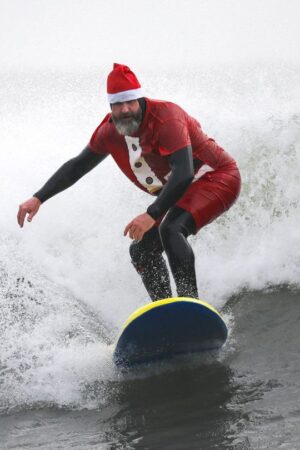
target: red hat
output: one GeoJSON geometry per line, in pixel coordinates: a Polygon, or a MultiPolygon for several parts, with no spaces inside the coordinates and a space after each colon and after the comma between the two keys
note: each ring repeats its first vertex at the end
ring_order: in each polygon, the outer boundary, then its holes
{"type": "Polygon", "coordinates": [[[143,97],[143,92],[140,84],[135,74],[131,71],[129,67],[121,64],[114,63],[113,69],[108,76],[107,81],[107,90],[108,100],[110,104],[118,102],[123,102],[137,99],[143,97]]]}

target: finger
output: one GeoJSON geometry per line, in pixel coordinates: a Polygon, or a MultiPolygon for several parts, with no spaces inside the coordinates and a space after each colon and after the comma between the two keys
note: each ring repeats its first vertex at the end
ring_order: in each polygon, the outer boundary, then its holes
{"type": "Polygon", "coordinates": [[[137,226],[135,230],[134,235],[135,240],[140,241],[143,235],[143,228],[138,226],[137,226]]]}
{"type": "Polygon", "coordinates": [[[137,233],[135,237],[135,238],[137,241],[141,241],[143,239],[144,233],[145,232],[141,231],[137,233]]]}
{"type": "Polygon", "coordinates": [[[20,217],[20,206],[18,212],[17,217],[17,221],[20,226],[21,226],[20,217]]]}
{"type": "Polygon", "coordinates": [[[124,232],[124,236],[126,236],[129,230],[132,225],[132,222],[130,222],[125,228],[124,232]]]}
{"type": "Polygon", "coordinates": [[[126,236],[128,234],[129,237],[132,238],[133,228],[134,230],[132,222],[129,224],[128,224],[124,232],[124,236],[126,236]]]}
{"type": "Polygon", "coordinates": [[[27,219],[28,222],[31,222],[33,217],[34,217],[37,211],[31,211],[27,219]]]}
{"type": "Polygon", "coordinates": [[[136,232],[136,228],[135,226],[131,226],[129,230],[129,237],[132,239],[134,239],[134,236],[136,232]]]}
{"type": "Polygon", "coordinates": [[[140,230],[138,226],[136,225],[132,225],[132,226],[129,231],[129,234],[132,239],[135,239],[135,236],[137,236],[140,230]]]}
{"type": "Polygon", "coordinates": [[[27,212],[25,209],[21,208],[19,210],[18,218],[18,222],[21,228],[24,224],[24,220],[27,212]]]}

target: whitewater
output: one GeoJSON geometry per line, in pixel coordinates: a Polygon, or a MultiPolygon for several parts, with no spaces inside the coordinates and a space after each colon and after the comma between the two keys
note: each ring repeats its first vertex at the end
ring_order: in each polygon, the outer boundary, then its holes
{"type": "MultiPolygon", "coordinates": [[[[60,165],[80,152],[87,144],[94,130],[109,110],[105,92],[106,73],[100,68],[86,72],[80,71],[4,71],[0,73],[1,194],[0,255],[0,410],[2,417],[32,411],[54,409],[89,413],[116,404],[125,406],[116,396],[122,384],[146,377],[150,374],[121,375],[111,361],[113,344],[123,323],[134,310],[148,302],[147,293],[131,265],[128,249],[130,242],[123,234],[124,226],[137,215],[145,211],[153,199],[132,185],[117,168],[112,159],[108,158],[68,190],[45,202],[32,222],[19,229],[16,219],[18,205],[38,190],[60,165]]],[[[233,331],[237,320],[234,310],[226,310],[227,304],[255,292],[278,295],[281,288],[295,296],[300,288],[300,188],[299,181],[300,153],[300,101],[299,66],[275,64],[269,64],[186,67],[182,70],[153,72],[146,70],[139,75],[147,97],[174,101],[199,120],[204,131],[212,137],[236,159],[242,175],[242,191],[236,204],[225,214],[190,239],[196,256],[199,297],[220,309],[225,308],[225,317],[233,331]]],[[[124,441],[116,432],[112,441],[121,448],[135,448],[139,441],[124,441]]],[[[234,337],[224,352],[231,359],[237,344],[234,337]]],[[[165,369],[161,367],[149,371],[152,377],[163,376],[165,369]]],[[[105,433],[96,443],[109,449],[105,433]]],[[[93,448],[92,444],[78,442],[84,448],[93,448]]],[[[102,419],[112,434],[108,418],[102,419]]],[[[194,375],[200,369],[195,362],[194,375]]],[[[115,406],[120,415],[123,407],[115,406]]]]}

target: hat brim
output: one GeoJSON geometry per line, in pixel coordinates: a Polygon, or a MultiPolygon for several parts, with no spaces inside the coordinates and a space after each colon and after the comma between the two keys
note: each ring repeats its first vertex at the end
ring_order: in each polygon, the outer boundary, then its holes
{"type": "Polygon", "coordinates": [[[137,88],[139,89],[133,89],[116,93],[107,93],[108,101],[111,105],[112,104],[120,102],[124,102],[134,100],[143,97],[144,95],[142,88],[137,88]]]}

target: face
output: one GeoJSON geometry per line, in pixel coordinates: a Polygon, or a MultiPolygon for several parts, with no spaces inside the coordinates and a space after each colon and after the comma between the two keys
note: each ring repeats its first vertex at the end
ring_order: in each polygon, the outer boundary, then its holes
{"type": "Polygon", "coordinates": [[[112,115],[112,119],[115,125],[118,132],[122,135],[127,135],[129,136],[135,133],[138,129],[141,123],[142,119],[142,111],[140,106],[138,100],[131,100],[133,101],[121,102],[115,103],[111,105],[112,115]]]}

